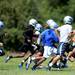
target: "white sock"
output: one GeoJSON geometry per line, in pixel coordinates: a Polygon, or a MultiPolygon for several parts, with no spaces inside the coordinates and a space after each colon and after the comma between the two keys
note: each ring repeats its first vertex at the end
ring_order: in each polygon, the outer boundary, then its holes
{"type": "Polygon", "coordinates": [[[53,63],[49,63],[49,66],[52,67],[53,63]]]}
{"type": "Polygon", "coordinates": [[[7,60],[10,58],[8,55],[7,60]]]}
{"type": "Polygon", "coordinates": [[[60,63],[61,62],[57,62],[58,67],[60,63]]]}
{"type": "Polygon", "coordinates": [[[28,61],[27,63],[30,64],[30,62],[31,58],[29,56],[28,61]]]}
{"type": "Polygon", "coordinates": [[[24,63],[24,60],[21,61],[24,63]]]}
{"type": "Polygon", "coordinates": [[[68,60],[70,58],[67,57],[66,59],[68,60]]]}
{"type": "Polygon", "coordinates": [[[35,60],[35,57],[30,58],[33,60],[35,60]]]}

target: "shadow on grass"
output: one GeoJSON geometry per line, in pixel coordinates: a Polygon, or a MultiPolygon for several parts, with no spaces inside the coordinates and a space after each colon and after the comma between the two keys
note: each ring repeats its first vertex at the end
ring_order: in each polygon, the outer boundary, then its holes
{"type": "MultiPolygon", "coordinates": [[[[51,71],[67,71],[68,72],[75,71],[75,69],[73,68],[60,68],[62,69],[55,68],[51,68],[50,72],[51,71]]],[[[35,70],[44,70],[49,71],[48,67],[44,67],[40,68],[39,67],[35,70]]]]}

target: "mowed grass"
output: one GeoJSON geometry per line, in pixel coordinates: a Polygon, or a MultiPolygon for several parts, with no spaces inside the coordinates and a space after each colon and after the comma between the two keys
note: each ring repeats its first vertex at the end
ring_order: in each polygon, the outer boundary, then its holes
{"type": "MultiPolygon", "coordinates": [[[[65,69],[63,69],[60,71],[59,71],[56,69],[52,68],[51,72],[50,70],[49,72],[47,69],[41,69],[34,71],[31,70],[31,68],[33,64],[30,66],[29,70],[25,70],[25,64],[22,69],[20,69],[18,68],[18,64],[21,62],[22,58],[14,58],[12,59],[7,63],[4,62],[5,56],[1,57],[0,58],[0,75],[75,75],[75,62],[68,62],[69,67],[65,69]]],[[[42,64],[46,66],[48,62],[49,59],[47,59],[47,61],[42,64]]]]}

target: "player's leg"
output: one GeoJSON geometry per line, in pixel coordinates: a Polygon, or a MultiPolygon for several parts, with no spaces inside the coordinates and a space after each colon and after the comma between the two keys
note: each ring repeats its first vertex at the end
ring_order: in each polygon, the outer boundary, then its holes
{"type": "MultiPolygon", "coordinates": [[[[64,43],[60,43],[57,51],[58,53],[58,55],[53,59],[51,63],[50,62],[48,66],[50,71],[51,68],[57,61],[61,59],[64,54],[65,50],[66,47],[64,43]]],[[[59,67],[60,69],[60,66],[59,67]]]]}
{"type": "Polygon", "coordinates": [[[49,56],[48,51],[49,53],[50,49],[48,46],[44,46],[44,51],[42,59],[39,60],[32,68],[32,70],[35,70],[37,66],[38,66],[46,60],[49,56]]]}
{"type": "Polygon", "coordinates": [[[27,61],[31,54],[30,51],[27,51],[27,52],[19,65],[19,68],[22,68],[24,63],[27,61]]]}
{"type": "Polygon", "coordinates": [[[67,59],[69,59],[70,61],[70,59],[75,53],[75,48],[74,46],[73,50],[68,53],[67,59]]]}
{"type": "Polygon", "coordinates": [[[29,67],[32,61],[36,64],[37,62],[43,58],[43,53],[40,51],[36,52],[32,55],[32,56],[28,58],[28,60],[26,64],[27,65],[26,69],[28,70],[29,67]]]}

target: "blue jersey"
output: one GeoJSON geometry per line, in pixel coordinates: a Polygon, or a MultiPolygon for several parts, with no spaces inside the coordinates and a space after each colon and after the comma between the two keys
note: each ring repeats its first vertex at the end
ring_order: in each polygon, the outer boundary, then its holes
{"type": "Polygon", "coordinates": [[[58,37],[53,29],[48,29],[44,31],[41,33],[41,41],[44,47],[45,46],[49,46],[54,47],[54,45],[56,42],[60,42],[59,41],[58,37]]]}

